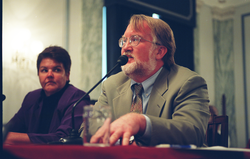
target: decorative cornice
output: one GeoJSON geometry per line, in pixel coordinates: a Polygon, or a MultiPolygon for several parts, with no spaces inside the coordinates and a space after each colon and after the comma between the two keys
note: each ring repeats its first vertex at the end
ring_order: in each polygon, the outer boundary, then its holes
{"type": "Polygon", "coordinates": [[[221,9],[223,8],[213,7],[211,9],[213,18],[217,20],[223,21],[224,20],[233,19],[234,17],[235,11],[235,7],[231,7],[225,8],[221,9]]]}
{"type": "Polygon", "coordinates": [[[205,3],[201,0],[196,0],[196,12],[199,13],[201,9],[204,4],[205,3]]]}

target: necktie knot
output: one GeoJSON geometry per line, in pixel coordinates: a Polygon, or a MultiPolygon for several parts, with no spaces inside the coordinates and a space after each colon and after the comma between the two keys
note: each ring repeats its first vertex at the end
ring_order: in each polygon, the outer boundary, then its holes
{"type": "Polygon", "coordinates": [[[142,84],[134,84],[134,88],[136,96],[137,95],[141,95],[142,94],[143,88],[142,84]]]}

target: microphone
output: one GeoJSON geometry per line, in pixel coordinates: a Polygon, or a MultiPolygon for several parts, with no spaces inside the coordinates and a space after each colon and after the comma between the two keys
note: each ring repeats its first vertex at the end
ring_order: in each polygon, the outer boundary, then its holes
{"type": "Polygon", "coordinates": [[[125,65],[128,61],[128,57],[125,55],[123,55],[119,57],[116,64],[101,80],[95,85],[85,94],[73,105],[72,110],[72,128],[71,132],[69,136],[65,138],[61,138],[58,142],[51,142],[48,144],[69,144],[82,145],[83,143],[82,139],[79,135],[78,130],[75,130],[74,114],[74,110],[77,105],[87,96],[89,95],[89,93],[93,91],[108,75],[115,69],[119,66],[125,65]]]}
{"type": "MultiPolygon", "coordinates": [[[[119,57],[117,61],[117,65],[119,62],[120,66],[121,66],[125,65],[128,61],[128,57],[125,55],[123,55],[119,57]]],[[[116,67],[115,65],[114,67],[116,67]]],[[[112,68],[111,70],[113,70],[112,68]]]]}

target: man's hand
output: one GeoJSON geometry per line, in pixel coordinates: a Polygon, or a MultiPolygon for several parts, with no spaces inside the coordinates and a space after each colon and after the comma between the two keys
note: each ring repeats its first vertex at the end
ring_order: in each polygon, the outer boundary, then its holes
{"type": "MultiPolygon", "coordinates": [[[[138,135],[143,135],[146,127],[146,121],[145,117],[141,114],[135,113],[129,113],[127,114],[122,116],[118,119],[111,123],[110,128],[110,145],[114,145],[118,139],[122,138],[121,143],[122,141],[122,145],[129,145],[129,143],[130,137],[137,134],[138,135]]],[[[103,131],[102,126],[91,139],[90,141],[91,143],[95,143],[99,141],[100,138],[102,138],[103,131]]]]}

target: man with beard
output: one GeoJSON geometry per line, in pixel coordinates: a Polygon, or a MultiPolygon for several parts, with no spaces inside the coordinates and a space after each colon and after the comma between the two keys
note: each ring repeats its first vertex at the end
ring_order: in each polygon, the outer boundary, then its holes
{"type": "MultiPolygon", "coordinates": [[[[132,141],[132,145],[154,146],[160,144],[178,144],[185,145],[192,144],[198,146],[203,146],[209,117],[210,116],[208,104],[209,102],[207,89],[207,85],[204,79],[196,73],[188,69],[174,63],[174,54],[176,47],[173,33],[169,25],[162,20],[143,15],[133,15],[130,20],[129,24],[124,34],[119,40],[119,45],[121,48],[121,54],[128,56],[128,63],[122,67],[122,72],[108,78],[102,85],[102,92],[95,106],[102,105],[108,105],[112,107],[112,122],[110,128],[110,144],[114,146],[120,139],[121,145],[131,145],[131,136],[135,138],[135,142],[132,141]],[[142,85],[141,98],[136,93],[137,88],[135,84],[142,85]],[[140,102],[133,103],[135,98],[140,102]]],[[[91,139],[90,143],[96,143],[101,141],[103,130],[101,126],[91,139]]]]}

